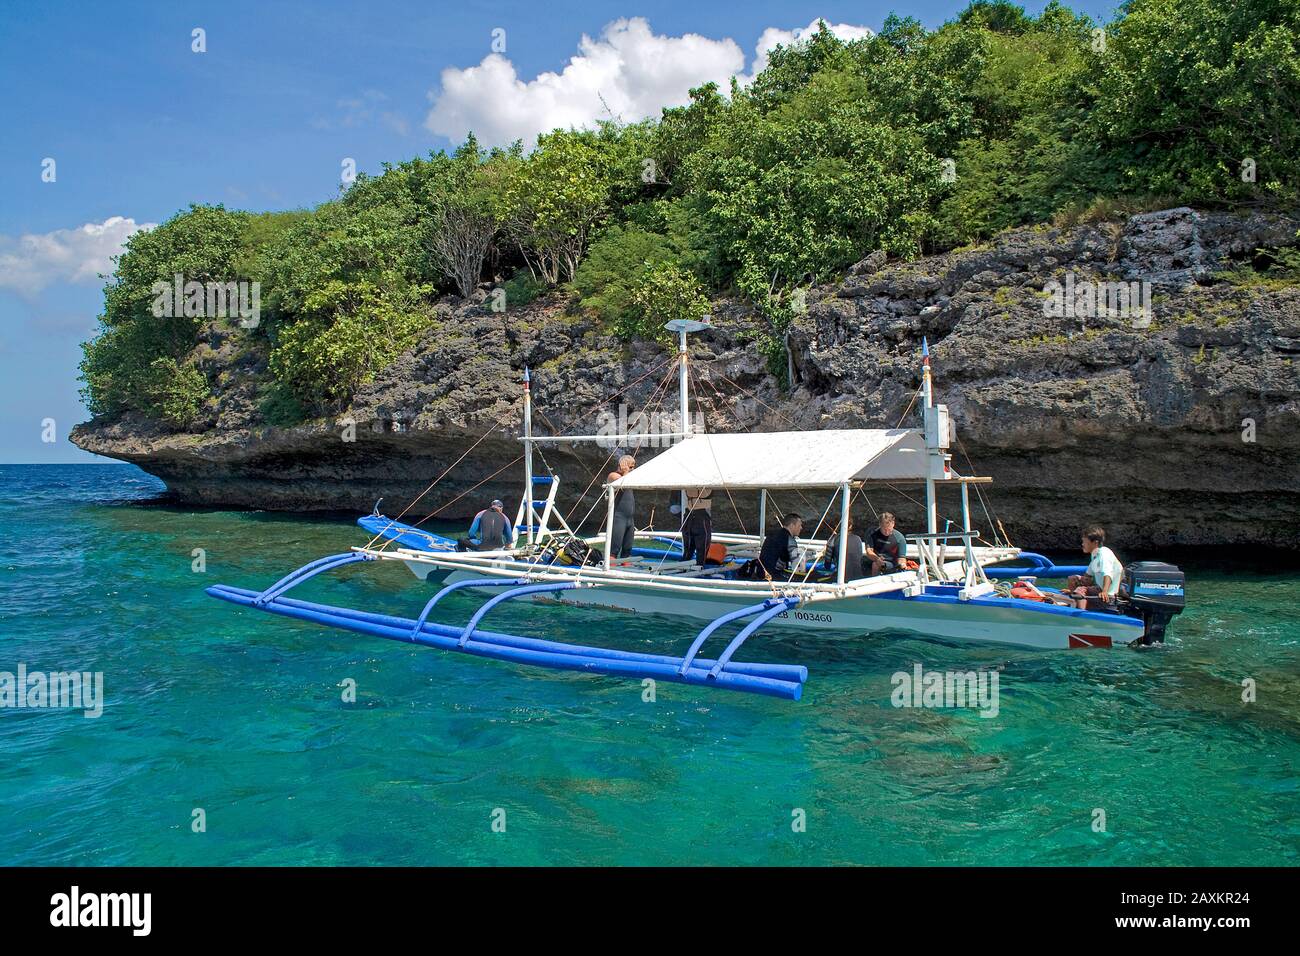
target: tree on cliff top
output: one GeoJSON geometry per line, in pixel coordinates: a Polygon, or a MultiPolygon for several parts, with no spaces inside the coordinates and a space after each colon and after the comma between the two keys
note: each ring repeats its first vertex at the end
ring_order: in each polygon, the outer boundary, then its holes
{"type": "Polygon", "coordinates": [[[203,318],[186,314],[183,307],[167,308],[164,315],[155,315],[156,282],[173,289],[176,276],[201,283],[250,278],[239,268],[250,256],[244,239],[255,217],[225,210],[222,206],[193,206],[152,230],[134,233],[117,259],[115,273],[104,291],[105,300],[96,337],[82,345],[84,355],[81,363],[82,399],[94,415],[114,415],[131,409],[181,426],[190,423],[207,392],[197,384],[193,367],[185,372],[185,401],[179,401],[160,382],[161,361],[175,369],[195,347],[203,318]]]}
{"type": "Polygon", "coordinates": [[[548,133],[527,153],[520,147],[484,155],[472,138],[458,151],[387,166],[314,210],[263,217],[199,206],[129,243],[106,290],[101,334],[87,346],[83,370],[88,406],[98,415],[133,409],[174,421],[195,403],[192,375],[174,395],[158,386],[171,361],[185,367],[199,328],[194,321],[143,322],[147,289],[158,278],[259,279],[266,319],[259,329],[235,332],[272,351],[271,372],[302,406],[322,412],[339,406],[432,323],[431,300],[438,290],[474,291],[485,259],[503,276],[517,269],[549,287],[570,280],[570,291],[612,331],[640,335],[634,289],[651,275],[700,282],[709,294],[739,293],[770,321],[759,345],[776,359],[797,288],[833,277],[876,249],[906,257],[983,239],[1006,227],[1044,220],[1098,203],[1295,204],[1300,176],[1300,4],[1293,0],[1130,0],[1105,30],[1053,0],[1036,18],[1004,0],[978,0],[936,31],[891,14],[878,34],[845,43],[825,28],[769,53],[767,68],[748,85],[734,80],[726,94],[711,84],[692,91],[689,105],[665,110],[659,120],[548,133]]]}
{"type": "Polygon", "coordinates": [[[429,208],[428,247],[435,265],[454,281],[461,295],[468,298],[477,288],[489,249],[502,225],[501,205],[497,200],[505,186],[509,172],[520,156],[519,147],[509,151],[483,151],[472,134],[450,157],[434,156],[431,161],[438,167],[427,188],[427,199],[429,208]]]}
{"type": "Polygon", "coordinates": [[[611,182],[610,150],[602,148],[601,138],[588,132],[558,131],[539,137],[537,147],[529,156],[516,159],[506,178],[499,209],[507,227],[534,276],[554,285],[572,278],[585,251],[591,232],[608,210],[611,182]]]}
{"type": "Polygon", "coordinates": [[[1099,138],[1122,190],[1176,196],[1185,201],[1294,199],[1300,171],[1300,4],[1293,0],[1129,0],[1122,16],[1110,27],[1089,128],[1099,138]]]}

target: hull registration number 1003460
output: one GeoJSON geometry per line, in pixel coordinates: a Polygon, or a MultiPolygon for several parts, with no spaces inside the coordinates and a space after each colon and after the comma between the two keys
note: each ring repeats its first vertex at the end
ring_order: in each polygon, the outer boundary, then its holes
{"type": "Polygon", "coordinates": [[[823,623],[833,623],[833,616],[829,613],[822,613],[800,610],[796,610],[792,612],[788,611],[783,612],[776,617],[786,619],[791,618],[802,621],[809,621],[823,623]]]}

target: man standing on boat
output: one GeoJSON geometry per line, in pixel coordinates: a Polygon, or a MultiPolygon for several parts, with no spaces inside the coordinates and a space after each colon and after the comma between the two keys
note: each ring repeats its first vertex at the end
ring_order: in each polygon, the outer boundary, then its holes
{"type": "Polygon", "coordinates": [[[475,517],[466,537],[459,539],[457,543],[457,551],[477,550],[481,551],[498,550],[506,547],[513,537],[513,527],[503,511],[504,505],[500,499],[494,499],[488,509],[479,512],[475,517]]]}
{"type": "Polygon", "coordinates": [[[711,507],[712,489],[705,487],[685,488],[687,511],[682,529],[683,543],[683,560],[693,560],[700,568],[705,565],[712,537],[711,507]]]}
{"type": "Polygon", "coordinates": [[[879,526],[870,533],[870,545],[866,551],[866,556],[871,562],[871,575],[876,575],[892,573],[903,569],[906,552],[906,542],[904,536],[896,528],[896,518],[891,512],[882,512],[879,518],[879,526]]]}
{"type": "MultiPolygon", "coordinates": [[[[620,489],[616,494],[614,506],[613,532],[609,546],[611,557],[618,558],[627,558],[631,556],[636,531],[635,522],[635,498],[634,491],[630,489],[620,489]]],[[[633,455],[624,455],[619,459],[617,470],[608,473],[608,481],[612,482],[627,474],[637,466],[633,455]]]]}

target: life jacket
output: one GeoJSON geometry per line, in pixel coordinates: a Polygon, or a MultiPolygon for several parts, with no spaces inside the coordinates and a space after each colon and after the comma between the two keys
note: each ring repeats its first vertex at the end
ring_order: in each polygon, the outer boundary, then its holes
{"type": "Polygon", "coordinates": [[[1043,601],[1044,597],[1031,586],[1022,582],[1018,582],[1012,586],[1010,593],[1011,597],[1025,600],[1038,601],[1043,601]]]}
{"type": "Polygon", "coordinates": [[[721,543],[716,542],[709,545],[706,557],[706,562],[720,565],[725,563],[727,559],[728,553],[726,546],[721,543]]]}

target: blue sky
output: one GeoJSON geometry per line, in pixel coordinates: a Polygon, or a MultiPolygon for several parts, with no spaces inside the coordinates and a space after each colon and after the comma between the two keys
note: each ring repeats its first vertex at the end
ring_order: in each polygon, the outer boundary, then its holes
{"type": "MultiPolygon", "coordinates": [[[[134,226],[160,222],[191,203],[224,203],[228,208],[285,209],[313,205],[338,193],[342,159],[353,158],[362,172],[449,145],[467,125],[499,137],[528,132],[529,125],[582,119],[593,100],[623,119],[636,120],[703,78],[752,71],[758,44],[825,18],[831,24],[877,29],[891,9],[933,27],[960,12],[966,2],[808,2],[628,3],[603,0],[522,3],[352,2],[6,3],[0,11],[0,130],[0,462],[92,461],[65,440],[70,426],[88,417],[77,398],[78,343],[91,335],[103,299],[95,273],[134,226]],[[207,52],[192,52],[194,28],[205,30],[207,52]],[[53,418],[57,441],[42,442],[42,421],[53,418]],[[55,159],[55,182],[41,181],[44,159],[55,159]],[[646,23],[607,27],[626,18],[643,18],[646,23]]],[[[1069,5],[1104,20],[1113,15],[1114,3],[1082,2],[1069,5]]]]}

